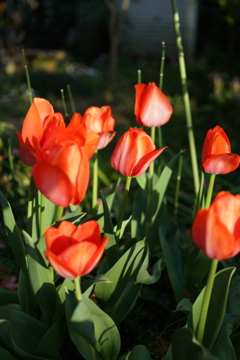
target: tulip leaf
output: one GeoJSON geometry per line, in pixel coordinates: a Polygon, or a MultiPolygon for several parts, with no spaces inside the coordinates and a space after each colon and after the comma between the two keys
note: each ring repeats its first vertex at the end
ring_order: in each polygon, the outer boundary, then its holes
{"type": "MultiPolygon", "coordinates": [[[[232,276],[235,271],[235,268],[227,268],[218,272],[215,276],[207,317],[206,322],[203,340],[203,344],[209,349],[212,347],[219,333],[223,320],[226,307],[228,292],[232,276]]],[[[188,317],[187,326],[192,329],[196,332],[200,316],[205,287],[201,292],[196,300],[193,305],[192,310],[188,317]]]]}
{"type": "Polygon", "coordinates": [[[32,287],[34,293],[38,301],[40,308],[42,312],[42,319],[44,323],[50,326],[52,321],[52,317],[57,306],[57,295],[55,287],[50,271],[46,266],[44,261],[39,251],[31,238],[27,233],[23,231],[24,239],[25,239],[28,259],[29,271],[30,280],[32,287]]]}
{"type": "Polygon", "coordinates": [[[149,351],[146,346],[142,345],[136,345],[138,346],[134,346],[133,349],[126,354],[121,356],[118,360],[152,360],[152,358],[149,352],[149,351]]]}
{"type": "Polygon", "coordinates": [[[231,339],[232,344],[234,348],[235,353],[237,360],[239,360],[240,358],[240,332],[235,333],[237,334],[232,335],[230,339],[231,339]]]}
{"type": "MultiPolygon", "coordinates": [[[[158,259],[160,260],[157,260],[152,269],[152,274],[150,275],[148,271],[147,271],[145,267],[142,267],[142,271],[139,271],[138,275],[137,276],[136,283],[139,283],[149,285],[156,283],[160,278],[161,277],[162,263],[162,259],[158,259]]],[[[146,259],[148,260],[147,256],[146,259]]],[[[148,263],[148,261],[146,262],[148,263]]],[[[148,264],[146,265],[148,266],[148,264]]]]}
{"type": "Polygon", "coordinates": [[[63,312],[48,330],[42,338],[38,345],[37,349],[37,353],[41,356],[44,356],[50,359],[56,359],[56,357],[61,347],[66,339],[68,334],[65,313],[63,312]]]}
{"type": "Polygon", "coordinates": [[[33,317],[20,311],[15,310],[4,307],[0,307],[0,332],[1,344],[9,351],[15,355],[20,354],[24,359],[30,356],[38,356],[36,351],[38,344],[43,337],[46,331],[46,329],[43,324],[33,317]]]}
{"type": "Polygon", "coordinates": [[[89,297],[92,291],[95,284],[100,283],[111,283],[112,281],[108,279],[109,278],[105,275],[99,274],[97,277],[86,280],[82,282],[81,287],[82,291],[86,297],[89,297]]]}
{"type": "Polygon", "coordinates": [[[216,341],[212,350],[212,353],[217,356],[218,356],[219,360],[237,360],[233,345],[230,339],[231,334],[238,328],[238,321],[236,320],[230,320],[224,327],[221,332],[216,341]]]}
{"type": "Polygon", "coordinates": [[[120,338],[118,330],[112,319],[105,313],[92,301],[83,295],[82,300],[78,303],[72,291],[67,295],[66,302],[66,318],[70,337],[82,356],[86,359],[91,360],[116,360],[120,349],[120,338]]]}
{"type": "Polygon", "coordinates": [[[4,222],[4,226],[7,236],[9,243],[15,258],[20,268],[23,272],[27,273],[27,270],[25,254],[25,249],[22,237],[21,236],[18,228],[15,221],[10,204],[9,203],[2,193],[1,191],[0,193],[0,203],[1,203],[4,222]]]}
{"type": "Polygon", "coordinates": [[[62,217],[62,221],[68,221],[76,225],[77,226],[79,226],[80,220],[87,214],[83,212],[78,209],[75,211],[67,214],[62,217]]]}
{"type": "Polygon", "coordinates": [[[183,152],[180,152],[180,153],[174,156],[168,163],[164,168],[158,180],[156,185],[153,189],[150,200],[149,206],[147,210],[147,221],[149,224],[153,224],[156,219],[158,213],[162,204],[162,202],[164,198],[167,187],[173,172],[173,170],[177,164],[179,157],[183,155],[183,152]]]}
{"type": "MultiPolygon", "coordinates": [[[[109,213],[111,211],[113,203],[116,193],[121,181],[120,177],[113,187],[110,193],[106,196],[105,196],[101,190],[100,194],[101,192],[101,196],[102,200],[104,196],[105,201],[107,204],[107,208],[109,209],[109,213]]],[[[105,210],[106,205],[105,203],[105,207],[103,203],[103,201],[98,208],[98,215],[102,214],[105,210]]],[[[105,219],[102,218],[98,220],[100,227],[102,228],[104,227],[104,223],[105,219]]]]}
{"type": "MultiPolygon", "coordinates": [[[[129,215],[131,216],[127,219],[122,221],[121,229],[119,237],[119,239],[121,239],[127,226],[131,220],[132,219],[132,215],[129,215]]],[[[117,230],[117,226],[114,227],[114,232],[116,233],[117,230]]]]}
{"type": "MultiPolygon", "coordinates": [[[[44,197],[44,209],[41,210],[44,211],[44,232],[48,227],[53,225],[55,222],[57,211],[58,207],[54,204],[48,199],[44,197]]],[[[43,195],[41,194],[41,196],[45,196],[43,195]]]]}
{"type": "Polygon", "coordinates": [[[181,311],[185,312],[187,312],[185,311],[190,312],[192,308],[192,302],[187,298],[183,298],[178,304],[176,310],[172,311],[174,312],[181,311]]]}
{"type": "Polygon", "coordinates": [[[132,216],[131,227],[131,237],[133,238],[137,237],[140,238],[144,238],[146,234],[146,225],[145,221],[146,221],[147,200],[147,194],[145,190],[140,187],[139,187],[135,195],[134,199],[132,212],[133,212],[132,216]]]}
{"type": "Polygon", "coordinates": [[[0,346],[0,358],[4,360],[18,360],[6,350],[0,346]]]}
{"type": "Polygon", "coordinates": [[[204,192],[204,173],[202,170],[201,174],[201,178],[200,185],[197,196],[195,200],[193,212],[193,219],[195,216],[196,212],[200,209],[205,207],[205,203],[204,192]]]}
{"type": "Polygon", "coordinates": [[[178,303],[184,296],[184,289],[186,289],[185,279],[184,274],[184,263],[183,252],[180,243],[180,238],[176,224],[170,221],[159,226],[159,231],[160,241],[166,264],[171,283],[176,300],[178,303]]]}
{"type": "Polygon", "coordinates": [[[174,333],[172,341],[172,360],[218,360],[218,358],[214,356],[200,343],[194,338],[193,331],[187,327],[182,329],[178,330],[174,333]]]}
{"type": "Polygon", "coordinates": [[[237,287],[231,288],[229,291],[227,307],[227,312],[236,315],[240,315],[240,301],[239,303],[240,295],[240,288],[238,285],[237,287]]]}
{"type": "Polygon", "coordinates": [[[101,193],[102,200],[104,212],[104,235],[108,237],[108,241],[105,252],[106,254],[107,262],[110,269],[117,261],[118,259],[118,248],[116,242],[115,235],[112,222],[111,216],[109,210],[108,205],[102,192],[101,193]]]}
{"type": "Polygon", "coordinates": [[[136,177],[136,180],[138,184],[142,190],[145,190],[147,185],[147,175],[145,171],[142,175],[136,177]]]}
{"type": "Polygon", "coordinates": [[[37,300],[34,293],[30,282],[29,275],[20,271],[19,275],[18,284],[18,296],[22,311],[28,314],[33,314],[38,307],[37,300]]]}
{"type": "Polygon", "coordinates": [[[19,302],[18,295],[17,291],[7,289],[3,288],[0,288],[0,306],[2,306],[7,304],[14,303],[18,304],[19,302]]]}
{"type": "Polygon", "coordinates": [[[148,263],[144,261],[148,255],[147,245],[146,245],[145,241],[139,241],[123,254],[121,258],[117,262],[105,275],[113,282],[109,284],[97,284],[95,287],[94,292],[100,303],[104,311],[109,314],[117,325],[126,317],[134,305],[142,285],[135,283],[140,269],[142,272],[142,265],[148,263]]]}
{"type": "Polygon", "coordinates": [[[66,291],[69,290],[73,290],[75,289],[75,285],[74,284],[73,279],[69,278],[65,278],[63,282],[59,288],[58,289],[58,296],[61,303],[64,303],[66,298],[66,291]]]}

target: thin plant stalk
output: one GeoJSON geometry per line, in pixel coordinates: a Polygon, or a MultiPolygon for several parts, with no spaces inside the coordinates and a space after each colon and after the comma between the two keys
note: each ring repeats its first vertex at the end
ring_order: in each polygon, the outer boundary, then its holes
{"type": "Polygon", "coordinates": [[[206,200],[205,207],[208,209],[211,203],[211,202],[213,191],[214,184],[216,176],[215,174],[211,174],[208,187],[207,195],[206,200]]]}
{"type": "Polygon", "coordinates": [[[34,182],[33,177],[31,177],[30,182],[28,194],[28,201],[27,218],[27,232],[31,237],[32,233],[32,226],[33,208],[33,204],[34,196],[35,186],[34,182]]]}
{"type": "Polygon", "coordinates": [[[71,89],[71,87],[68,83],[67,88],[68,94],[71,106],[72,112],[74,113],[76,112],[76,108],[74,102],[71,89]]]}
{"type": "Polygon", "coordinates": [[[61,222],[64,208],[59,206],[57,207],[56,218],[56,225],[58,226],[61,222]]]}
{"type": "Polygon", "coordinates": [[[191,159],[193,176],[195,193],[197,194],[200,185],[199,182],[199,178],[197,158],[195,142],[193,128],[191,112],[190,102],[187,83],[187,78],[185,62],[184,52],[182,44],[182,39],[180,29],[180,19],[177,7],[176,0],[171,0],[175,32],[176,36],[176,40],[178,52],[178,56],[180,72],[181,80],[183,95],[184,106],[185,108],[186,120],[188,135],[191,159]]]}
{"type": "MultiPolygon", "coordinates": [[[[149,192],[149,200],[152,192],[153,184],[154,168],[154,161],[150,164],[149,169],[148,176],[149,192]]],[[[155,137],[156,133],[155,129],[156,129],[155,127],[151,127],[151,135],[150,135],[153,142],[155,145],[155,137]]]]}
{"type": "Polygon", "coordinates": [[[44,234],[45,230],[45,197],[41,192],[41,207],[40,224],[40,236],[42,236],[44,234]]]}
{"type": "Polygon", "coordinates": [[[22,54],[23,60],[26,76],[27,81],[27,85],[29,97],[30,105],[32,104],[33,100],[32,90],[31,86],[29,73],[27,64],[26,60],[25,53],[24,49],[22,49],[22,54]]]}
{"type": "Polygon", "coordinates": [[[176,188],[175,193],[174,210],[174,217],[176,217],[178,212],[179,196],[180,184],[182,175],[183,161],[183,156],[180,156],[179,161],[178,171],[177,176],[176,188]]]}
{"type": "Polygon", "coordinates": [[[63,106],[64,111],[66,119],[68,122],[68,117],[69,117],[67,109],[65,100],[64,91],[65,90],[61,89],[61,94],[63,106]]]}
{"type": "Polygon", "coordinates": [[[141,71],[139,68],[138,73],[138,83],[141,83],[141,74],[142,76],[141,71]]]}
{"type": "Polygon", "coordinates": [[[80,276],[76,276],[78,277],[74,278],[75,290],[75,295],[78,302],[79,300],[79,303],[82,299],[81,286],[80,287],[81,278],[80,276]]]}
{"type": "Polygon", "coordinates": [[[160,66],[160,72],[159,83],[159,87],[162,91],[163,85],[164,70],[165,60],[165,42],[162,42],[162,54],[160,66]]]}
{"type": "Polygon", "coordinates": [[[218,264],[218,260],[217,259],[213,259],[211,265],[206,286],[202,305],[199,323],[197,333],[197,339],[201,344],[203,340],[207,316],[210,302],[212,290],[214,282],[214,279],[216,272],[218,264]]]}
{"type": "Polygon", "coordinates": [[[94,209],[95,208],[97,204],[98,194],[98,151],[97,148],[94,155],[93,168],[93,179],[92,196],[92,209],[94,209]]]}
{"type": "Polygon", "coordinates": [[[117,226],[116,235],[116,241],[118,244],[120,236],[121,232],[122,224],[124,216],[125,209],[129,192],[130,188],[131,181],[131,177],[127,177],[124,191],[122,203],[121,205],[119,217],[117,226]]]}

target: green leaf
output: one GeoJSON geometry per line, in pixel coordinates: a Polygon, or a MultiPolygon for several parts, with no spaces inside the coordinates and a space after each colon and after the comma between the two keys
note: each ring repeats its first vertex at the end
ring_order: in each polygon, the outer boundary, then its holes
{"type": "Polygon", "coordinates": [[[216,341],[212,350],[212,353],[217,356],[218,356],[220,360],[237,360],[237,359],[232,342],[231,343],[230,337],[233,332],[235,332],[238,327],[238,321],[236,320],[230,320],[225,326],[222,330],[216,341]]]}
{"type": "Polygon", "coordinates": [[[204,208],[205,206],[204,190],[204,173],[202,170],[201,174],[201,178],[199,190],[197,196],[195,200],[193,212],[193,218],[195,217],[196,213],[199,209],[204,208]]]}
{"type": "Polygon", "coordinates": [[[118,360],[152,360],[152,358],[146,346],[142,345],[137,345],[130,351],[126,354],[121,356],[118,360]]]}
{"type": "Polygon", "coordinates": [[[172,359],[175,360],[218,360],[218,358],[214,356],[200,343],[195,339],[192,330],[188,328],[184,328],[175,332],[173,336],[172,345],[172,359]]]}
{"type": "Polygon", "coordinates": [[[240,288],[239,286],[237,287],[231,288],[229,291],[227,307],[227,312],[228,312],[235,315],[240,315],[240,300],[239,302],[240,296],[240,288]]]}
{"type": "MultiPolygon", "coordinates": [[[[114,199],[117,192],[117,190],[121,181],[120,177],[117,182],[116,182],[112,188],[111,192],[106,196],[101,191],[101,197],[105,197],[104,198],[107,204],[107,208],[111,211],[114,199]]],[[[102,214],[104,211],[104,205],[102,202],[98,208],[98,215],[102,214]]],[[[102,218],[98,221],[101,228],[105,227],[104,226],[104,219],[102,218]]]]}
{"type": "Polygon", "coordinates": [[[185,311],[190,312],[192,308],[192,303],[189,299],[185,298],[183,299],[179,302],[175,311],[172,312],[182,311],[185,312],[185,311]]]}
{"type": "Polygon", "coordinates": [[[18,295],[17,291],[5,289],[6,288],[0,288],[0,306],[2,306],[7,304],[14,303],[18,304],[19,302],[18,295]]]}
{"type": "Polygon", "coordinates": [[[145,171],[142,175],[136,177],[136,180],[141,189],[145,190],[146,189],[147,181],[147,175],[145,171]]]}
{"type": "Polygon", "coordinates": [[[81,283],[81,287],[82,291],[86,297],[89,297],[92,291],[95,284],[100,283],[111,283],[112,281],[108,279],[109,278],[105,275],[104,275],[101,274],[96,277],[94,277],[90,279],[86,280],[81,283]]]}
{"type": "Polygon", "coordinates": [[[119,324],[128,314],[134,305],[142,285],[135,283],[139,272],[145,259],[149,255],[145,241],[139,241],[128,250],[124,254],[112,268],[105,274],[113,283],[107,284],[96,284],[94,292],[102,306],[104,311],[109,314],[116,324],[119,324]]]}
{"type": "Polygon", "coordinates": [[[1,192],[0,193],[0,201],[2,208],[4,222],[4,226],[7,236],[10,245],[17,262],[20,268],[23,272],[27,273],[27,268],[26,264],[25,251],[23,240],[20,234],[19,230],[17,226],[9,203],[1,192]]]}
{"type": "Polygon", "coordinates": [[[12,356],[9,352],[0,346],[0,358],[3,360],[17,360],[16,358],[12,356]]]}
{"type": "MultiPolygon", "coordinates": [[[[140,238],[144,238],[146,234],[146,221],[147,201],[147,193],[143,188],[139,187],[135,195],[133,205],[132,211],[131,232],[131,237],[133,238],[137,237],[140,238]]],[[[139,177],[135,178],[138,179],[139,177]]]]}
{"type": "MultiPolygon", "coordinates": [[[[210,349],[213,345],[218,335],[223,321],[226,305],[229,287],[235,268],[227,268],[220,271],[216,274],[213,287],[207,316],[203,341],[204,346],[210,349]]],[[[200,316],[205,287],[201,292],[196,300],[193,305],[192,310],[188,318],[187,326],[192,329],[196,332],[200,316]]]]}
{"type": "Polygon", "coordinates": [[[159,259],[154,265],[152,269],[152,275],[149,274],[145,267],[142,267],[142,271],[139,271],[136,281],[138,283],[147,284],[145,285],[150,285],[155,283],[159,280],[161,276],[162,264],[162,259],[159,259]]]}
{"type": "Polygon", "coordinates": [[[233,346],[234,348],[235,353],[237,360],[239,360],[240,358],[240,332],[237,333],[230,337],[233,346]]]}
{"type": "Polygon", "coordinates": [[[27,274],[20,271],[19,275],[18,284],[18,296],[22,311],[25,312],[30,315],[34,313],[38,306],[36,298],[31,285],[28,273],[27,274]]]}
{"type": "Polygon", "coordinates": [[[25,232],[23,232],[24,238],[25,239],[28,258],[29,270],[29,276],[33,291],[38,301],[40,308],[42,312],[43,321],[48,327],[51,326],[52,321],[52,317],[57,306],[57,294],[50,270],[47,268],[41,255],[30,236],[25,232]]]}
{"type": "Polygon", "coordinates": [[[159,232],[161,246],[163,251],[166,264],[171,283],[176,300],[178,303],[184,296],[184,292],[183,292],[186,287],[184,273],[184,261],[182,248],[180,246],[180,239],[177,227],[175,223],[169,221],[169,222],[160,225],[159,232]]]}
{"type": "Polygon", "coordinates": [[[92,301],[83,295],[82,301],[78,302],[76,300],[73,291],[66,297],[66,315],[69,332],[71,339],[83,357],[89,360],[114,360],[116,359],[120,349],[120,338],[117,327],[111,318],[105,313],[92,301]]]}
{"type": "Polygon", "coordinates": [[[109,239],[105,250],[106,254],[107,262],[110,269],[117,261],[118,259],[118,248],[116,242],[112,221],[109,209],[106,201],[102,192],[99,193],[101,193],[102,201],[104,212],[104,235],[108,237],[109,239]]]}

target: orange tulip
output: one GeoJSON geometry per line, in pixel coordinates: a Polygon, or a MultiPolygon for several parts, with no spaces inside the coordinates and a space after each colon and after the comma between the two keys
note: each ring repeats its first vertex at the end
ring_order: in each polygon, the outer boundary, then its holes
{"type": "Polygon", "coordinates": [[[111,110],[110,106],[104,106],[100,108],[92,106],[86,110],[83,116],[83,123],[90,129],[99,135],[99,140],[97,148],[100,149],[106,147],[116,134],[114,130],[115,121],[113,117],[112,118],[111,110]]]}
{"type": "Polygon", "coordinates": [[[70,222],[64,221],[60,224],[58,228],[49,227],[46,231],[45,236],[47,249],[44,253],[52,266],[59,275],[65,278],[71,278],[85,275],[92,271],[99,261],[105,249],[108,240],[107,236],[101,239],[100,229],[99,224],[93,220],[85,223],[79,227],[77,227],[70,222]]]}
{"type": "Polygon", "coordinates": [[[202,165],[205,172],[213,174],[227,174],[235,170],[239,165],[239,155],[231,153],[231,146],[228,137],[225,132],[220,126],[217,126],[213,129],[208,131],[203,145],[202,156],[202,165]]]}
{"type": "Polygon", "coordinates": [[[32,166],[36,161],[35,149],[39,147],[46,149],[51,147],[55,143],[58,136],[65,128],[65,124],[62,115],[59,113],[54,113],[53,107],[47,100],[39,98],[34,98],[33,104],[31,105],[27,114],[24,120],[22,128],[22,133],[17,132],[19,141],[20,155],[23,162],[27,165],[32,166]]]}
{"type": "Polygon", "coordinates": [[[125,176],[134,177],[139,176],[146,171],[148,167],[163,151],[166,147],[162,148],[158,150],[155,150],[156,147],[149,136],[142,129],[138,129],[130,128],[127,132],[122,135],[117,144],[112,154],[111,159],[111,165],[114,169],[120,173],[125,176]]]}
{"type": "Polygon", "coordinates": [[[137,123],[141,126],[154,127],[161,126],[168,122],[172,114],[172,107],[168,99],[154,82],[147,85],[141,83],[135,85],[136,93],[135,105],[134,114],[136,115],[136,119],[137,123]]]}
{"type": "Polygon", "coordinates": [[[37,163],[34,164],[32,171],[33,176],[36,187],[40,190],[42,194],[55,204],[62,207],[66,207],[70,204],[78,205],[83,199],[87,190],[89,179],[89,163],[87,154],[83,147],[81,147],[75,142],[71,140],[66,140],[60,144],[56,144],[50,149],[43,151],[40,148],[37,154],[37,163]]]}
{"type": "Polygon", "coordinates": [[[210,258],[222,260],[235,256],[240,250],[240,195],[232,195],[231,193],[222,191],[218,194],[213,202],[208,209],[201,209],[197,212],[192,229],[192,237],[196,245],[205,252],[206,255],[210,258]]]}

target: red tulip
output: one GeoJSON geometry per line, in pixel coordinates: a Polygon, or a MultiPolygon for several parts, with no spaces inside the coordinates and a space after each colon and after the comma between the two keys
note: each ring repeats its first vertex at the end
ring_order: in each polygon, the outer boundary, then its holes
{"type": "Polygon", "coordinates": [[[100,229],[99,224],[93,220],[85,223],[79,227],[77,227],[70,222],[64,221],[60,224],[58,228],[49,227],[46,231],[45,236],[47,249],[44,253],[52,266],[59,275],[65,278],[71,278],[85,275],[92,271],[99,261],[105,249],[108,240],[107,236],[101,239],[100,229]]]}
{"type": "Polygon", "coordinates": [[[43,151],[40,148],[37,154],[37,162],[33,167],[32,173],[36,187],[40,190],[42,194],[55,204],[62,207],[66,207],[70,204],[78,205],[83,200],[88,186],[89,178],[89,163],[86,151],[75,142],[71,140],[66,140],[60,144],[56,144],[50,149],[43,151]]]}
{"type": "Polygon", "coordinates": [[[142,129],[138,129],[130,128],[127,132],[122,135],[117,144],[112,154],[111,159],[111,166],[117,171],[123,175],[131,177],[135,177],[140,175],[146,171],[148,167],[163,151],[166,147],[162,148],[158,150],[155,150],[156,147],[149,136],[142,129]]]}
{"type": "Polygon", "coordinates": [[[197,212],[192,229],[192,237],[197,246],[204,251],[207,256],[214,259],[223,260],[236,255],[240,250],[240,195],[235,195],[235,196],[228,192],[220,192],[208,209],[201,209],[197,212]]]}
{"type": "Polygon", "coordinates": [[[24,120],[22,128],[22,133],[17,132],[19,141],[20,155],[23,162],[27,165],[32,166],[36,161],[36,156],[35,154],[36,150],[39,146],[45,149],[51,147],[55,143],[58,136],[65,128],[65,124],[62,115],[59,113],[54,113],[53,107],[47,100],[39,98],[34,98],[33,104],[31,105],[27,114],[24,120]]]}
{"type": "Polygon", "coordinates": [[[172,114],[172,107],[168,99],[154,82],[147,85],[141,83],[135,85],[136,93],[135,106],[134,113],[136,116],[136,120],[138,124],[142,126],[153,127],[161,126],[168,122],[172,114]]]}
{"type": "Polygon", "coordinates": [[[83,121],[86,126],[93,131],[99,135],[99,140],[97,148],[101,149],[107,146],[110,141],[112,140],[116,133],[114,130],[115,121],[113,117],[112,118],[111,110],[110,106],[104,106],[100,108],[92,106],[86,110],[83,116],[83,121]]]}
{"type": "Polygon", "coordinates": [[[213,129],[208,131],[203,145],[202,156],[202,165],[205,172],[213,174],[227,174],[235,170],[239,165],[239,155],[231,153],[231,146],[228,137],[225,132],[220,126],[217,126],[213,129]]]}

